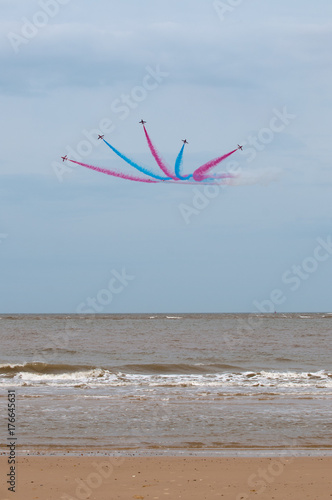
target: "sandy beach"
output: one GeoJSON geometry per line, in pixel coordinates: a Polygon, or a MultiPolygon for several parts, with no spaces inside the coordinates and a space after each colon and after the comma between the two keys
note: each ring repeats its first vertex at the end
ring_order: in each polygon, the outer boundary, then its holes
{"type": "Polygon", "coordinates": [[[93,500],[166,499],[199,500],[219,498],[226,500],[245,500],[258,498],[262,500],[332,500],[332,457],[314,458],[275,457],[271,458],[223,458],[171,457],[84,457],[27,456],[18,458],[16,480],[16,493],[4,490],[4,479],[8,471],[7,457],[0,457],[1,485],[0,500],[14,499],[19,500],[65,500],[88,499],[93,500]]]}

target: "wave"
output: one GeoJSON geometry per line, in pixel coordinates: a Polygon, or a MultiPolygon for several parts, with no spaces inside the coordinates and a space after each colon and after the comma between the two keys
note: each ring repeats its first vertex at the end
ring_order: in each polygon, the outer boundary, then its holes
{"type": "Polygon", "coordinates": [[[6,375],[8,376],[12,375],[13,376],[18,373],[31,373],[35,372],[40,373],[67,373],[85,370],[90,370],[94,368],[94,367],[86,365],[80,365],[58,364],[51,364],[40,362],[30,362],[32,363],[14,364],[0,364],[0,374],[6,375]]]}
{"type": "Polygon", "coordinates": [[[253,390],[257,389],[279,391],[290,389],[307,389],[316,391],[323,389],[332,390],[332,373],[325,370],[315,372],[261,371],[231,371],[214,373],[190,372],[175,372],[175,364],[169,372],[159,373],[134,373],[117,369],[112,370],[95,367],[66,365],[49,365],[45,367],[45,363],[28,363],[24,365],[1,365],[2,370],[6,367],[5,377],[0,377],[0,384],[8,385],[8,373],[11,373],[10,385],[27,386],[39,386],[43,385],[52,386],[81,387],[125,386],[150,388],[155,387],[179,387],[216,388],[228,390],[236,389],[253,390]],[[12,372],[7,372],[9,367],[12,372]]]}
{"type": "Polygon", "coordinates": [[[48,374],[69,373],[96,370],[103,370],[113,372],[125,372],[143,374],[177,374],[186,373],[191,374],[200,373],[202,374],[233,370],[241,371],[241,367],[226,364],[216,363],[206,364],[202,363],[190,364],[183,363],[177,364],[164,364],[160,363],[140,364],[131,364],[112,366],[72,365],[74,364],[56,364],[41,362],[32,362],[21,364],[0,364],[0,375],[14,376],[19,373],[41,373],[48,374]]]}
{"type": "Polygon", "coordinates": [[[149,316],[149,319],[162,320],[168,319],[171,320],[176,320],[183,319],[183,316],[149,316]]]}
{"type": "Polygon", "coordinates": [[[199,373],[203,374],[210,373],[214,373],[229,370],[236,370],[241,371],[241,367],[226,364],[216,363],[207,364],[203,363],[189,364],[185,363],[173,364],[151,363],[149,364],[131,364],[123,365],[116,368],[122,371],[133,373],[160,374],[180,374],[185,373],[192,374],[199,373]]]}

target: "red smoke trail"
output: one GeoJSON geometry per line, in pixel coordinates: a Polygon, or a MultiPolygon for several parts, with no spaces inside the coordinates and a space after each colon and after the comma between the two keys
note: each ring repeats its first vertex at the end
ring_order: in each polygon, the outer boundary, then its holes
{"type": "Polygon", "coordinates": [[[169,171],[167,166],[163,161],[160,156],[153,144],[146,129],[144,123],[143,126],[148,145],[151,152],[161,170],[163,171],[165,175],[173,179],[173,180],[177,180],[176,176],[171,172],[169,171]]]}
{"type": "Polygon", "coordinates": [[[117,177],[128,180],[147,183],[157,183],[160,181],[149,179],[143,179],[138,177],[126,175],[126,174],[121,173],[90,165],[72,160],[69,159],[67,160],[71,162],[93,170],[98,172],[117,177]]]}
{"type": "Polygon", "coordinates": [[[237,148],[229,153],[210,161],[200,167],[194,171],[193,176],[194,180],[199,182],[209,177],[208,175],[207,175],[210,170],[228,157],[237,151],[237,148]]]}

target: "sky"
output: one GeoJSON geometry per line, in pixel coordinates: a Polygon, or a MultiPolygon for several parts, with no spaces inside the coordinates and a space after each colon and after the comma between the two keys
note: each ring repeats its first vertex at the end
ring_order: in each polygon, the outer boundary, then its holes
{"type": "Polygon", "coordinates": [[[107,0],[1,0],[0,41],[0,204],[0,313],[100,313],[209,312],[332,311],[331,296],[332,255],[330,134],[332,110],[332,5],[330,0],[280,0],[276,2],[261,0],[152,0],[115,2],[107,0]],[[238,177],[229,185],[206,188],[202,185],[144,184],[119,179],[61,161],[61,156],[128,173],[133,173],[96,135],[102,131],[106,140],[130,157],[156,171],[139,122],[143,118],[155,144],[169,165],[173,165],[183,140],[187,138],[183,168],[189,174],[203,163],[232,150],[240,143],[245,147],[219,166],[218,172],[233,171],[238,177]]]}

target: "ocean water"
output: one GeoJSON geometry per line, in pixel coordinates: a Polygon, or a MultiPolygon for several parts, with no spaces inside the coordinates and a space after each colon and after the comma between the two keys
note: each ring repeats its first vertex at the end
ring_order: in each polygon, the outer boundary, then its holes
{"type": "MultiPolygon", "coordinates": [[[[273,314],[265,315],[225,314],[75,315],[2,315],[0,321],[0,415],[5,423],[8,389],[17,391],[17,443],[22,450],[120,450],[135,452],[173,452],[205,450],[216,453],[228,450],[272,450],[291,449],[332,451],[332,313],[318,314],[273,314]]],[[[5,451],[8,428],[1,425],[0,446],[5,451]]]]}

